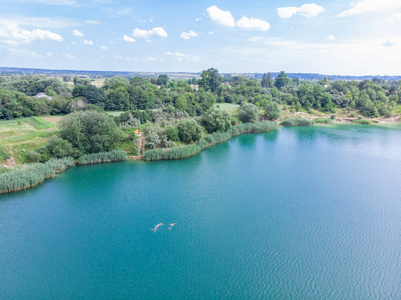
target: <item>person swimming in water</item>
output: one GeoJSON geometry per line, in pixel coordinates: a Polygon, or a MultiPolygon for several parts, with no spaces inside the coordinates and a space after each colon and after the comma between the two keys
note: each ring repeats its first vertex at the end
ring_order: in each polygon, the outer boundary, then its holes
{"type": "Polygon", "coordinates": [[[155,226],[155,227],[150,230],[153,230],[155,233],[156,231],[157,230],[159,226],[164,226],[162,225],[164,224],[160,223],[156,225],[155,226]]]}
{"type": "Polygon", "coordinates": [[[172,224],[168,224],[171,226],[167,229],[171,230],[172,229],[175,224],[176,226],[176,223],[170,223],[172,224]]]}

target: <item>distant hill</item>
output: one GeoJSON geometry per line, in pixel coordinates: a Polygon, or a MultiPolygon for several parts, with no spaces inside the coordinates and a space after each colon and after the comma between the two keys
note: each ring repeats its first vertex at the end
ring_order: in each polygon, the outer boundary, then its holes
{"type": "MultiPolygon", "coordinates": [[[[179,78],[183,79],[196,78],[200,78],[200,72],[135,72],[113,71],[98,71],[76,70],[66,70],[46,69],[24,68],[0,67],[0,75],[6,76],[18,74],[41,74],[59,76],[65,75],[91,77],[107,77],[118,76],[129,77],[138,76],[146,78],[156,77],[160,74],[167,74],[171,78],[179,78]]],[[[315,73],[287,73],[289,78],[293,78],[297,77],[304,80],[320,80],[326,77],[330,80],[364,80],[368,79],[370,80],[374,78],[383,79],[390,81],[396,81],[401,80],[401,76],[379,76],[369,75],[359,76],[337,75],[327,75],[315,73]]],[[[221,73],[221,75],[229,77],[240,76],[244,76],[248,78],[254,78],[261,79],[264,73],[221,73]]],[[[271,72],[271,77],[276,77],[280,72],[271,72]]]]}

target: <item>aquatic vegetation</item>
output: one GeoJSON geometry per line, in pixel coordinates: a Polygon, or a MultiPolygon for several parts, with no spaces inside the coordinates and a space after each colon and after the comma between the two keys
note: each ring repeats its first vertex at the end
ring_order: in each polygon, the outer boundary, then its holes
{"type": "Polygon", "coordinates": [[[74,160],[70,157],[59,159],[55,158],[51,159],[45,163],[37,163],[29,165],[25,168],[5,173],[0,175],[0,194],[12,192],[29,188],[34,186],[40,183],[44,180],[55,176],[55,174],[63,171],[69,167],[74,166],[74,160]]]}
{"type": "Polygon", "coordinates": [[[152,149],[145,152],[144,157],[146,161],[160,160],[175,159],[180,159],[189,157],[197,154],[204,149],[212,146],[216,144],[228,141],[232,137],[243,133],[247,133],[266,132],[275,129],[277,126],[277,124],[272,122],[257,122],[255,123],[250,123],[240,124],[231,128],[226,132],[217,132],[205,136],[204,139],[200,140],[195,143],[183,146],[164,149],[156,148],[158,149],[152,149]]]}
{"type": "Polygon", "coordinates": [[[333,123],[333,120],[332,119],[324,118],[319,118],[312,120],[316,123],[320,123],[325,124],[333,123]]]}
{"type": "Polygon", "coordinates": [[[125,151],[121,150],[114,150],[110,152],[107,152],[97,153],[82,155],[84,156],[79,157],[78,162],[79,165],[93,164],[106,162],[121,161],[126,160],[128,157],[125,151]]]}
{"type": "Polygon", "coordinates": [[[356,123],[368,125],[372,124],[372,121],[364,119],[356,119],[358,120],[353,120],[354,123],[356,123]]]}
{"type": "Polygon", "coordinates": [[[312,121],[307,119],[297,118],[290,118],[281,122],[281,125],[284,126],[310,126],[314,124],[314,121],[312,121]]]}

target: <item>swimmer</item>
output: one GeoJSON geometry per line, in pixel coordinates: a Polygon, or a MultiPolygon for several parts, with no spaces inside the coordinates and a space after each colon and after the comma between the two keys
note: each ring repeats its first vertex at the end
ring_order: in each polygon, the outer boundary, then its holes
{"type": "Polygon", "coordinates": [[[156,231],[157,230],[159,226],[164,226],[162,225],[164,224],[160,223],[156,225],[155,226],[155,227],[150,230],[153,230],[155,233],[156,231]]]}
{"type": "Polygon", "coordinates": [[[168,224],[170,225],[169,229],[170,231],[175,224],[176,226],[176,223],[170,223],[172,224],[168,224]]]}

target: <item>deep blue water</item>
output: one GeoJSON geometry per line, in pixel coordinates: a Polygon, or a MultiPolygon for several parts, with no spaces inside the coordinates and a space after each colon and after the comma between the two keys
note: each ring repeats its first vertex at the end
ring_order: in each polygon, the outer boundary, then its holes
{"type": "Polygon", "coordinates": [[[199,155],[185,160],[150,162],[127,162],[75,167],[32,189],[0,197],[0,299],[11,299],[268,299],[401,299],[401,126],[386,127],[355,125],[313,127],[283,128],[264,134],[246,134],[204,151],[199,155]],[[150,229],[160,222],[165,224],[155,232],[150,229]],[[178,223],[169,231],[168,223],[178,223]]]}

